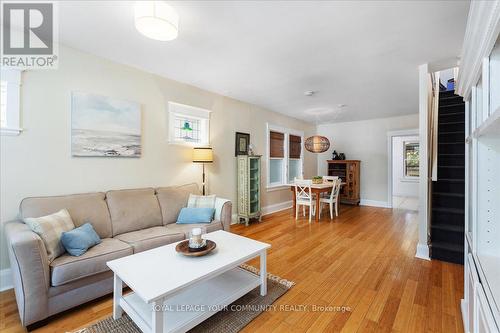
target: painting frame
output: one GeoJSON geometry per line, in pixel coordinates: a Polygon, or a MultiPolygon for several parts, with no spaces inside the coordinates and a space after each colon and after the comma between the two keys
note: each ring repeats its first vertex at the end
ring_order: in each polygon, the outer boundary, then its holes
{"type": "Polygon", "coordinates": [[[248,133],[236,132],[235,135],[235,156],[244,155],[248,155],[249,150],[250,138],[250,134],[248,133]]]}
{"type": "Polygon", "coordinates": [[[71,157],[109,157],[140,158],[142,154],[142,120],[141,107],[139,103],[121,99],[97,94],[78,91],[71,91],[71,157]]]}

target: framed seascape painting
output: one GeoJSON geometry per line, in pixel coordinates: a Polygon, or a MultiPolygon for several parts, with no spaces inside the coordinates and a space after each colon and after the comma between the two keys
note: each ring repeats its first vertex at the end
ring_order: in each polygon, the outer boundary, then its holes
{"type": "Polygon", "coordinates": [[[141,156],[141,119],[140,104],[136,103],[93,94],[78,92],[72,92],[71,103],[71,124],[72,156],[97,157],[135,157],[137,158],[141,156]]]}

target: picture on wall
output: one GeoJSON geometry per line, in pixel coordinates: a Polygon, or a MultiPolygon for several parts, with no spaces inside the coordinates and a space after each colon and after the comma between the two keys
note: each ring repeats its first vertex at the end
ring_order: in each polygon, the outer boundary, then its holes
{"type": "Polygon", "coordinates": [[[235,156],[242,155],[248,155],[249,146],[250,142],[250,134],[246,133],[236,132],[235,141],[235,156]]]}
{"type": "Polygon", "coordinates": [[[102,157],[141,157],[141,119],[140,104],[133,102],[92,94],[80,92],[72,92],[71,111],[71,124],[72,156],[102,157]]]}

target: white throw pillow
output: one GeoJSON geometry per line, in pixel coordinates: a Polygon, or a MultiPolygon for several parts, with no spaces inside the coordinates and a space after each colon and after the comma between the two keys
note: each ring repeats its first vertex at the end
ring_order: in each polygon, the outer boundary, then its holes
{"type": "Polygon", "coordinates": [[[190,208],[215,208],[216,195],[210,195],[206,196],[190,194],[188,201],[187,207],[190,208]]]}
{"type": "Polygon", "coordinates": [[[66,251],[60,241],[62,233],[69,231],[75,228],[74,224],[67,210],[63,209],[56,213],[49,215],[36,218],[23,218],[24,222],[30,227],[30,229],[39,235],[45,244],[49,262],[51,262],[66,251]]]}

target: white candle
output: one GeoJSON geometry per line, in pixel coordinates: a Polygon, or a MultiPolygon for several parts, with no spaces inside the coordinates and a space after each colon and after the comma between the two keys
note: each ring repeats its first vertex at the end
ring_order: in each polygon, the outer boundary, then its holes
{"type": "Polygon", "coordinates": [[[202,232],[201,228],[193,228],[191,232],[190,247],[192,247],[196,248],[201,247],[203,241],[201,236],[202,232]]]}

